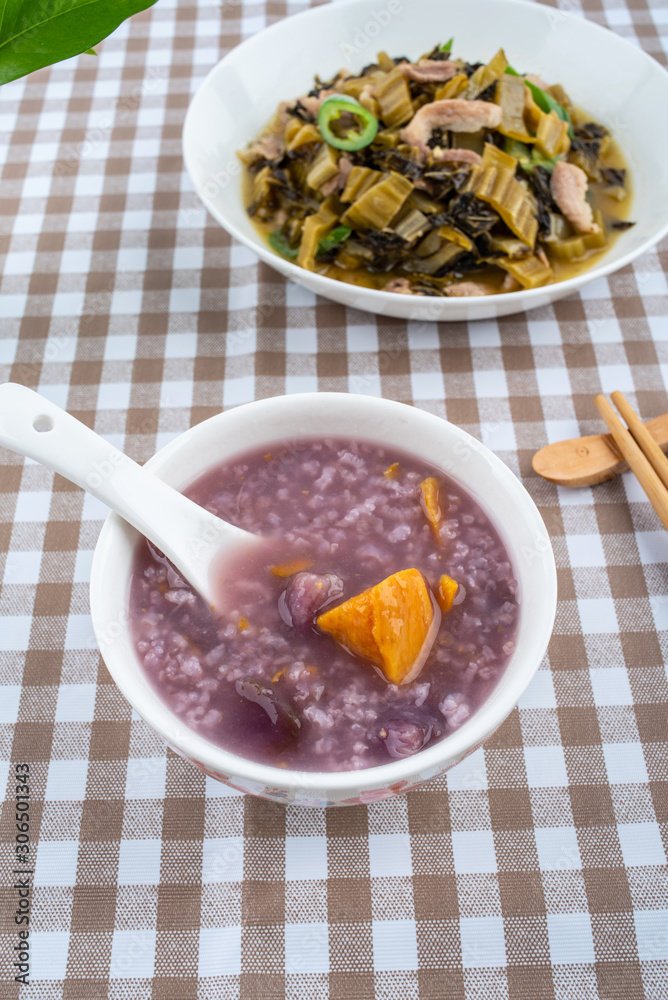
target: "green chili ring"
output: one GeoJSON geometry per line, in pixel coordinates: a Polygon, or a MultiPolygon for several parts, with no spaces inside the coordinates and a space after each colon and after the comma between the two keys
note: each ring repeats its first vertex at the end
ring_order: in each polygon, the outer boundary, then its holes
{"type": "Polygon", "coordinates": [[[333,95],[324,100],[318,112],[318,126],[324,140],[332,147],[346,151],[355,151],[369,146],[375,137],[379,127],[378,119],[369,111],[353,98],[346,95],[333,95]],[[361,122],[361,131],[349,130],[345,137],[336,136],[329,125],[335,121],[345,112],[352,114],[361,122]]]}

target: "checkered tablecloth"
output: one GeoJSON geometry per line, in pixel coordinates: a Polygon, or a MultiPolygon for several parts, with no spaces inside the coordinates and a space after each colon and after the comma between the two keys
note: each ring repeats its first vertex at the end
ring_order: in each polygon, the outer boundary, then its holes
{"type": "MultiPolygon", "coordinates": [[[[0,377],[33,386],[141,461],[188,426],[222,409],[260,397],[315,389],[369,393],[406,401],[456,422],[485,442],[520,476],[542,511],[555,548],[561,598],[550,652],[520,705],[485,746],[443,778],[389,802],[338,810],[287,808],[231,792],[171,753],[131,710],[112,682],[92,641],[87,592],[91,555],[106,510],[59,477],[0,449],[0,788],[7,790],[0,825],[0,998],[55,1000],[414,1000],[666,1000],[668,996],[668,537],[632,477],[569,493],[533,476],[531,454],[547,442],[603,430],[590,400],[596,391],[623,390],[646,418],[668,410],[668,244],[555,306],[501,320],[471,324],[408,323],[344,309],[285,281],[208,219],[184,174],[179,137],[189,98],[208,69],[239,40],[305,5],[274,0],[161,0],[102,44],[97,59],[86,55],[0,89],[0,252],[0,377]],[[29,987],[13,982],[19,943],[15,803],[16,765],[28,763],[30,776],[29,987]]],[[[585,12],[666,63],[668,10],[665,0],[586,0],[585,12]]],[[[560,5],[581,16],[577,0],[560,5]]]]}

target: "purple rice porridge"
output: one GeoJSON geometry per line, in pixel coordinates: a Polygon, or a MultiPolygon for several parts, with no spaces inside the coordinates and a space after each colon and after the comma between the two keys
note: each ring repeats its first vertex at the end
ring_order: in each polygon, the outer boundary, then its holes
{"type": "Polygon", "coordinates": [[[185,491],[189,497],[223,518],[267,539],[258,554],[226,569],[225,610],[215,616],[160,553],[144,541],[135,556],[130,596],[130,619],[136,650],[152,685],[171,710],[189,726],[219,746],[242,757],[285,768],[314,771],[344,771],[379,765],[413,754],[455,730],[486,700],[513,651],[518,614],[517,588],[508,554],[487,516],[461,486],[440,471],[406,453],[363,440],[299,439],[248,452],[206,473],[185,491]],[[460,584],[452,607],[445,611],[428,658],[416,679],[404,684],[389,683],[373,665],[349,651],[315,625],[316,616],[407,568],[419,569],[434,594],[444,573],[460,584]],[[422,481],[435,476],[440,482],[440,519],[437,531],[428,521],[420,496],[422,481]]]}

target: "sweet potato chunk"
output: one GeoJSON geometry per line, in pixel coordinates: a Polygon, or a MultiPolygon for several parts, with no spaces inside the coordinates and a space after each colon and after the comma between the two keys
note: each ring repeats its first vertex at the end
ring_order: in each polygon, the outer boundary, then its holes
{"type": "Polygon", "coordinates": [[[319,616],[317,620],[318,626],[354,653],[368,660],[380,669],[388,682],[398,684],[407,683],[417,676],[426,660],[440,623],[440,612],[432,599],[422,574],[416,569],[408,569],[396,573],[369,589],[319,616]]]}
{"type": "Polygon", "coordinates": [[[441,543],[441,539],[439,530],[442,516],[439,498],[441,483],[434,477],[429,477],[420,483],[421,493],[421,506],[439,544],[441,543]]]}
{"type": "Polygon", "coordinates": [[[451,610],[456,595],[459,588],[459,584],[445,573],[440,578],[436,594],[436,598],[442,613],[446,613],[451,610]]]}
{"type": "Polygon", "coordinates": [[[285,563],[272,566],[270,571],[274,575],[281,578],[286,578],[309,568],[313,565],[313,560],[306,558],[296,558],[293,560],[285,563]]]}

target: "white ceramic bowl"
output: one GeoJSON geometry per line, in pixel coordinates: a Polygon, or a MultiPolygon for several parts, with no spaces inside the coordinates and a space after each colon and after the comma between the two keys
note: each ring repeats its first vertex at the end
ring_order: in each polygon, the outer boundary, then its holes
{"type": "Polygon", "coordinates": [[[354,772],[322,773],[287,771],[241,758],[223,750],[186,727],[164,704],[149,683],[137,658],[127,626],[127,601],[133,555],[138,539],[137,532],[114,513],[107,518],[94,553],[91,581],[91,611],[95,633],[108,668],[127,700],[172,748],[212,776],[242,790],[276,800],[317,805],[358,803],[388,797],[447,770],[473,750],[499,726],[520,698],[541,662],[552,630],[556,606],[556,571],[551,546],[541,516],[520,482],[496,456],[464,431],[426,412],[396,402],[360,395],[322,393],[276,397],[244,405],[206,420],[175,439],[148,462],[146,467],[176,488],[183,488],[211,467],[256,446],[320,435],[366,438],[404,449],[448,472],[476,498],[495,525],[511,557],[519,584],[520,612],[516,648],[498,684],[488,700],[458,731],[413,757],[354,772]]]}
{"type": "Polygon", "coordinates": [[[668,231],[668,132],[662,126],[661,109],[668,106],[668,74],[652,58],[606,29],[538,3],[502,0],[356,0],[326,4],[280,21],[234,48],[208,75],[193,98],[185,120],[183,143],[185,163],[197,193],[219,224],[275,269],[315,292],[346,305],[389,316],[442,321],[490,318],[536,307],[566,296],[594,279],[625,266],[668,231]],[[472,61],[486,61],[503,45],[511,65],[563,85],[574,101],[611,129],[627,157],[632,176],[634,228],[623,233],[598,266],[567,281],[537,289],[479,298],[421,298],[361,288],[309,272],[276,255],[258,234],[246,214],[241,196],[240,165],[236,155],[267,123],[281,100],[293,99],[312,88],[314,74],[329,80],[342,65],[356,73],[373,60],[378,50],[414,58],[454,35],[456,54],[472,61]]]}

